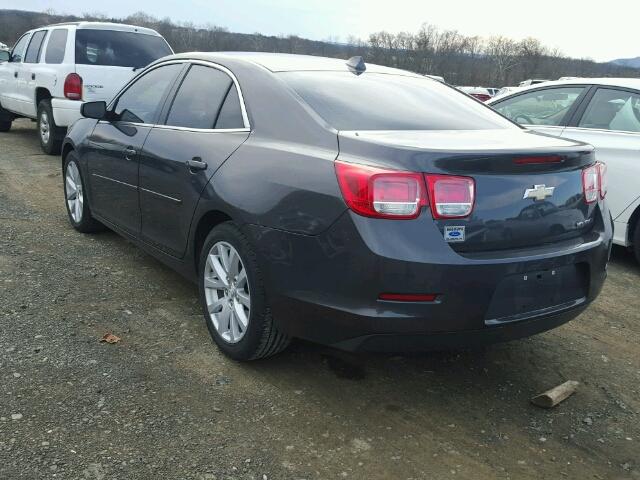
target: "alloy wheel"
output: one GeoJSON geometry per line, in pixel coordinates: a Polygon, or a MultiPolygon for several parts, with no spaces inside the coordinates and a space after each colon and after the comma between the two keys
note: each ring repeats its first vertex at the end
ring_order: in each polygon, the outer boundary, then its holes
{"type": "Polygon", "coordinates": [[[65,178],[65,191],[66,199],[70,215],[75,223],[80,223],[82,219],[83,205],[84,201],[83,192],[82,181],[78,167],[75,161],[70,161],[67,166],[65,178]]]}
{"type": "Polygon", "coordinates": [[[221,241],[214,244],[208,254],[204,272],[204,290],[208,313],[215,329],[221,338],[228,343],[234,344],[240,341],[244,336],[248,327],[250,315],[250,291],[246,270],[238,252],[233,246],[226,242],[221,241]]]}
{"type": "Polygon", "coordinates": [[[43,144],[48,144],[50,137],[51,132],[50,131],[50,125],[47,112],[46,111],[42,111],[40,116],[39,129],[40,134],[43,144]]]}

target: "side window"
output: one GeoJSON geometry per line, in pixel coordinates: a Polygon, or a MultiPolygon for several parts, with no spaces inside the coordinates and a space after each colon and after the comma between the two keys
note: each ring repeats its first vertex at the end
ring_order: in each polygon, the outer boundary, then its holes
{"type": "MultiPolygon", "coordinates": [[[[235,91],[235,87],[231,79],[226,73],[214,68],[193,64],[181,85],[175,97],[165,125],[197,129],[206,129],[221,128],[216,125],[219,116],[225,105],[225,100],[231,89],[235,91]]],[[[234,101],[231,97],[230,104],[234,101]]]]}
{"type": "Polygon", "coordinates": [[[31,35],[27,34],[18,40],[18,41],[13,47],[11,55],[10,62],[17,63],[21,63],[23,60],[24,53],[26,45],[31,35]]]}
{"type": "Polygon", "coordinates": [[[169,64],[152,70],[140,77],[121,95],[117,101],[115,109],[115,113],[117,120],[134,123],[141,123],[150,124],[154,123],[156,115],[162,106],[162,101],[166,93],[172,85],[176,77],[182,68],[184,64],[169,64]]]}
{"type": "Polygon", "coordinates": [[[56,29],[51,32],[47,46],[45,56],[45,63],[50,64],[62,64],[65,54],[68,33],[68,29],[56,29]]]}
{"type": "Polygon", "coordinates": [[[244,122],[238,94],[236,87],[232,85],[228,93],[215,124],[215,129],[236,129],[244,127],[244,122]]]}
{"type": "Polygon", "coordinates": [[[578,127],[632,132],[640,132],[640,94],[619,90],[601,88],[596,91],[578,125],[578,127]]]}
{"type": "Polygon", "coordinates": [[[566,114],[584,90],[584,87],[562,87],[560,88],[544,89],[518,95],[491,106],[498,112],[517,123],[525,125],[535,125],[560,126],[566,114]]]}
{"type": "Polygon", "coordinates": [[[40,54],[41,47],[47,32],[44,29],[33,34],[25,55],[24,63],[38,63],[40,54]]]}

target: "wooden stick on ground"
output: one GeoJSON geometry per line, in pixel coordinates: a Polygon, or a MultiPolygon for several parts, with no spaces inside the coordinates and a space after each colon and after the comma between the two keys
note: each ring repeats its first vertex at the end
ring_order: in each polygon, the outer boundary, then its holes
{"type": "Polygon", "coordinates": [[[573,394],[579,385],[577,381],[570,380],[543,393],[532,398],[531,402],[535,405],[544,408],[552,408],[573,394]]]}

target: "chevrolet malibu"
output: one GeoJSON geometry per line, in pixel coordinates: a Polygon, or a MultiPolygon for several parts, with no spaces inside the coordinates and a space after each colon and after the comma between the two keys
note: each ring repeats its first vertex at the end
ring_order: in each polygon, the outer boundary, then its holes
{"type": "Polygon", "coordinates": [[[528,336],[561,325],[577,316],[596,298],[605,280],[613,227],[605,202],[605,171],[586,144],[527,131],[472,98],[444,84],[413,73],[367,64],[360,57],[344,60],[279,54],[191,53],[168,57],[153,63],[131,81],[109,102],[87,102],[64,142],[62,155],[65,202],[72,227],[83,233],[109,227],[198,284],[205,320],[214,341],[225,354],[237,360],[258,359],[284,350],[291,338],[302,338],[350,350],[405,351],[473,345],[528,336]]]}

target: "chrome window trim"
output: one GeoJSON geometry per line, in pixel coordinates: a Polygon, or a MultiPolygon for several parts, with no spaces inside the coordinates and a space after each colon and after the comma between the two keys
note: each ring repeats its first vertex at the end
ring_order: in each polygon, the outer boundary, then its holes
{"type": "MultiPolygon", "coordinates": [[[[244,127],[231,129],[200,129],[167,125],[129,122],[121,122],[134,126],[142,126],[163,129],[198,132],[218,133],[251,132],[251,126],[247,112],[243,93],[239,83],[235,75],[227,68],[214,62],[191,59],[171,59],[158,64],[142,72],[129,81],[117,94],[108,106],[108,110],[111,110],[128,88],[133,85],[138,78],[142,76],[142,73],[146,74],[160,67],[172,64],[179,64],[188,63],[193,65],[195,64],[217,69],[228,75],[231,79],[237,91],[240,104],[244,127]]],[[[101,119],[98,123],[111,123],[101,119]]]]}

